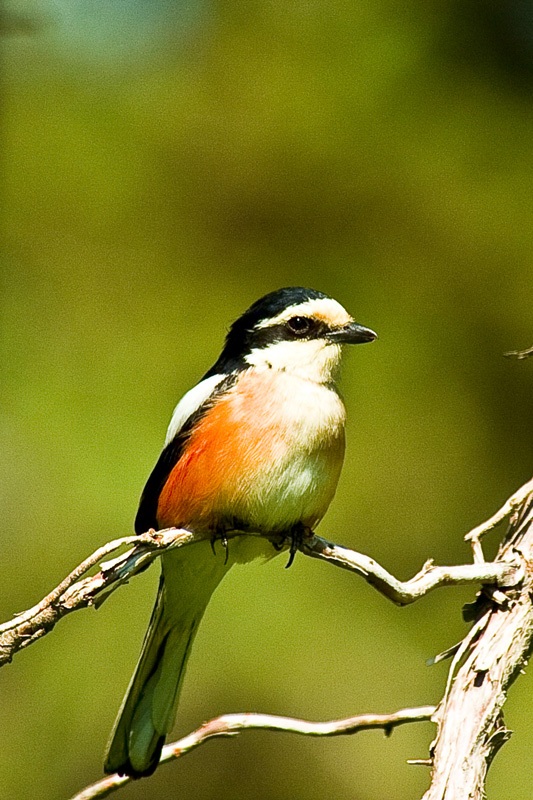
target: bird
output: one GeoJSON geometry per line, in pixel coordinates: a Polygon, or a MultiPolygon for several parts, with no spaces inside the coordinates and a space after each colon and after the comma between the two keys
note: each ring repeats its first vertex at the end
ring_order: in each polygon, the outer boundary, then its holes
{"type": "Polygon", "coordinates": [[[211,595],[234,564],[275,556],[278,550],[290,548],[290,562],[304,536],[312,533],[328,508],[336,490],[345,452],[345,407],[336,386],[343,345],[370,342],[378,337],[372,330],[357,323],[339,302],[323,293],[306,287],[285,287],[259,298],[231,325],[218,361],[177,404],[169,425],[164,448],[143,490],[135,522],[135,532],[175,527],[205,534],[203,540],[162,554],[159,589],[139,659],[115,723],[107,749],[104,771],[138,778],[152,774],[157,767],[165,740],[174,725],[179,696],[192,644],[211,595]]]}

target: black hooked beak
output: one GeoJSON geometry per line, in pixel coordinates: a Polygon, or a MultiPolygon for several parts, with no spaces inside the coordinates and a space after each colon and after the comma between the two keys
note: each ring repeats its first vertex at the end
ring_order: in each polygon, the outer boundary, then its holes
{"type": "Polygon", "coordinates": [[[330,341],[341,344],[355,344],[371,342],[377,339],[377,334],[373,331],[355,322],[353,322],[343,326],[332,330],[328,332],[327,337],[330,341]]]}

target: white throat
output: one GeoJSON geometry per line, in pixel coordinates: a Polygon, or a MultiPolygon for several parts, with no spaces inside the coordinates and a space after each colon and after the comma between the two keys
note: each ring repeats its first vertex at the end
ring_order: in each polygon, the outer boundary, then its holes
{"type": "Polygon", "coordinates": [[[287,372],[306,380],[321,384],[329,384],[334,382],[340,364],[341,352],[341,345],[328,342],[323,339],[312,339],[305,341],[282,341],[263,348],[254,348],[245,358],[247,363],[257,368],[272,369],[287,372]]]}

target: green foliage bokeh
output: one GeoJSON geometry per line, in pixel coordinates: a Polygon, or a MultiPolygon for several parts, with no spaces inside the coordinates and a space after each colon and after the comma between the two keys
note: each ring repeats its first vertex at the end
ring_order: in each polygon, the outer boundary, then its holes
{"type": "MultiPolygon", "coordinates": [[[[174,404],[214,361],[229,323],[261,294],[283,285],[304,284],[329,292],[381,336],[378,343],[346,353],[342,387],[349,413],[349,446],[339,492],[320,530],[326,536],[373,556],[400,577],[410,577],[429,556],[444,564],[470,558],[462,534],[492,513],[531,473],[533,363],[504,360],[503,351],[532,344],[533,104],[528,21],[499,17],[480,4],[445,2],[252,2],[52,3],[8,4],[3,43],[3,221],[1,478],[2,498],[1,619],[33,604],[87,554],[110,538],[130,533],[139,493],[159,451],[174,404]]],[[[405,610],[396,609],[356,578],[300,557],[288,572],[281,560],[234,570],[210,605],[190,663],[176,733],[184,733],[215,713],[256,710],[321,719],[436,702],[442,694],[446,667],[427,668],[424,660],[462,637],[461,605],[473,595],[472,589],[440,591],[405,610]]],[[[0,798],[65,799],[100,775],[105,742],[136,659],[154,595],[157,568],[123,588],[97,612],[78,612],[2,670],[0,798]]],[[[413,724],[385,739],[379,732],[321,742],[259,732],[215,743],[121,791],[123,798],[341,798],[406,800],[423,795],[428,773],[404,762],[426,756],[433,727],[413,724]]],[[[492,766],[488,797],[531,798],[531,677],[526,675],[512,690],[505,721],[516,733],[492,766]]]]}

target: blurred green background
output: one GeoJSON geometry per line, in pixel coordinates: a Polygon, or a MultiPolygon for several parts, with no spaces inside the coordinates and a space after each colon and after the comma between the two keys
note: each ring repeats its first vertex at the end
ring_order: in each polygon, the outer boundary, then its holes
{"type": "MultiPolygon", "coordinates": [[[[336,499],[320,529],[323,535],[372,555],[400,577],[409,578],[429,556],[441,563],[461,563],[471,556],[461,536],[492,513],[531,474],[533,363],[505,360],[503,351],[533,344],[532,224],[533,220],[533,11],[531,2],[463,3],[447,0],[398,4],[389,0],[150,1],[45,0],[5,3],[3,18],[3,224],[1,473],[2,537],[0,616],[3,620],[36,602],[88,553],[112,537],[129,534],[141,489],[158,455],[175,402],[215,360],[228,324],[261,294],[283,285],[305,284],[330,293],[381,336],[376,344],[347,353],[342,387],[349,413],[347,460],[336,499]]],[[[447,589],[403,610],[395,608],[356,578],[300,556],[287,573],[282,559],[233,571],[208,609],[189,668],[176,735],[221,712],[255,710],[321,719],[437,702],[443,691],[447,665],[427,668],[424,660],[455,642],[467,631],[459,611],[474,589],[447,589]]],[[[99,610],[76,613],[1,672],[0,797],[63,800],[100,776],[105,742],[136,659],[152,605],[157,567],[122,589],[99,610]]],[[[425,758],[434,727],[424,724],[403,727],[386,740],[379,731],[324,742],[261,732],[214,743],[120,791],[124,800],[181,797],[207,798],[407,800],[420,797],[427,786],[427,769],[405,765],[408,758],[425,758]]],[[[487,797],[531,800],[533,742],[531,675],[512,689],[505,720],[516,733],[492,766],[487,797]]]]}

